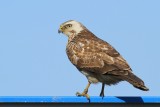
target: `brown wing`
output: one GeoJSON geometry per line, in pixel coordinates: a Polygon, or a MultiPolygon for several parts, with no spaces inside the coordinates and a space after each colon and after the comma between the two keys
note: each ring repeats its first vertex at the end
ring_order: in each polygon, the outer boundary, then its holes
{"type": "Polygon", "coordinates": [[[111,46],[106,42],[100,39],[95,36],[90,32],[86,30],[85,30],[71,40],[67,46],[67,54],[71,62],[80,70],[93,72],[102,74],[106,75],[104,74],[116,75],[116,78],[118,78],[121,80],[125,80],[132,84],[135,87],[145,91],[146,91],[150,90],[146,87],[145,86],[143,81],[131,72],[131,69],[127,63],[117,51],[111,46]]]}
{"type": "Polygon", "coordinates": [[[85,30],[78,35],[68,44],[67,49],[67,54],[70,60],[77,68],[81,70],[85,70],[98,73],[104,74],[110,71],[117,71],[129,70],[130,68],[128,64],[127,63],[115,49],[106,42],[100,39],[95,36],[90,32],[86,30],[85,30]]]}

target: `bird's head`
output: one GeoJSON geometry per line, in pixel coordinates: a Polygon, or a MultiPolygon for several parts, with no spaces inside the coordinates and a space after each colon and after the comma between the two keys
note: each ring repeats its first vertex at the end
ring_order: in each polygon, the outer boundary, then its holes
{"type": "Polygon", "coordinates": [[[74,20],[70,20],[61,24],[59,29],[58,32],[58,33],[62,33],[68,36],[68,37],[74,34],[78,34],[80,32],[84,29],[84,26],[80,23],[74,20]]]}

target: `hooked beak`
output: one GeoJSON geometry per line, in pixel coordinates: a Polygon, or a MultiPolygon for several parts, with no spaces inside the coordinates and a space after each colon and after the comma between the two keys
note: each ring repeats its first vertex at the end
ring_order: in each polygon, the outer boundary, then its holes
{"type": "Polygon", "coordinates": [[[58,33],[64,33],[59,29],[58,29],[58,33]]]}

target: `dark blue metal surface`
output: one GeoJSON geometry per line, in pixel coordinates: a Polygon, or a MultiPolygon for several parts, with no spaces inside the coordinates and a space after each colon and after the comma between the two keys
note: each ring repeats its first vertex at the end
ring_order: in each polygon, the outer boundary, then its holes
{"type": "MultiPolygon", "coordinates": [[[[1,96],[0,99],[0,103],[7,102],[24,102],[28,103],[26,102],[42,103],[46,102],[49,103],[88,103],[89,101],[84,97],[68,96],[1,96]]],[[[103,98],[103,99],[100,97],[95,96],[91,96],[90,99],[90,103],[119,103],[160,103],[160,97],[152,96],[133,97],[119,96],[116,97],[112,96],[108,96],[103,98]]]]}

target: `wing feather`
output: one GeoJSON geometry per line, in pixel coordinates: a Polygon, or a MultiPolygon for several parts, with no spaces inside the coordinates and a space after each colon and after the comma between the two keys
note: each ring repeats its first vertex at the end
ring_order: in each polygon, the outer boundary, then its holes
{"type": "MultiPolygon", "coordinates": [[[[80,34],[73,38],[73,39],[67,46],[67,54],[70,60],[77,68],[81,70],[85,70],[98,73],[104,74],[111,71],[116,71],[131,70],[128,64],[127,63],[117,51],[110,45],[106,42],[100,39],[95,36],[91,32],[83,31],[85,32],[81,32],[80,34]]],[[[113,72],[114,75],[117,72],[113,72]]]]}

